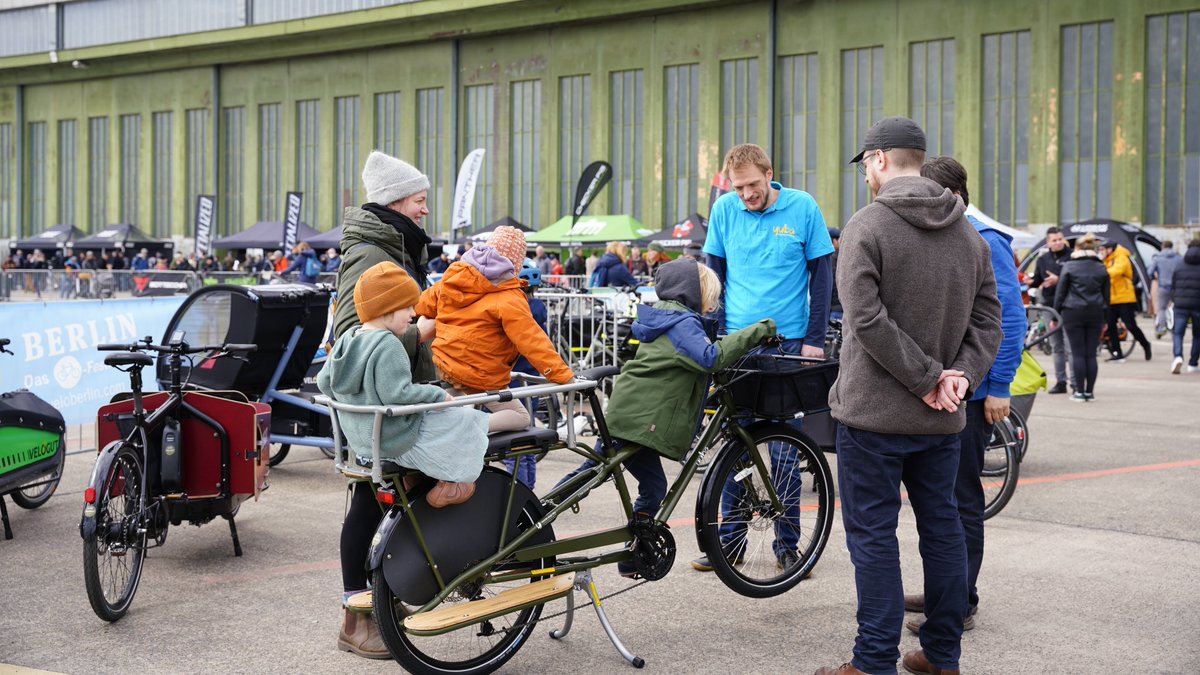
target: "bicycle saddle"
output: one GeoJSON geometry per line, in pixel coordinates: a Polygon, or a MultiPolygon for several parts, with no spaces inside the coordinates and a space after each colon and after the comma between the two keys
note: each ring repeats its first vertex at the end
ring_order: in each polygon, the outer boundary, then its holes
{"type": "Polygon", "coordinates": [[[486,458],[490,461],[502,460],[506,458],[509,451],[526,447],[535,446],[547,451],[551,446],[559,442],[558,433],[554,430],[535,427],[530,427],[521,430],[496,432],[488,435],[489,444],[486,453],[486,458]]]}
{"type": "Polygon", "coordinates": [[[139,367],[152,365],[154,361],[152,357],[143,353],[137,352],[120,352],[111,354],[105,356],[104,363],[109,366],[137,366],[139,367]]]}

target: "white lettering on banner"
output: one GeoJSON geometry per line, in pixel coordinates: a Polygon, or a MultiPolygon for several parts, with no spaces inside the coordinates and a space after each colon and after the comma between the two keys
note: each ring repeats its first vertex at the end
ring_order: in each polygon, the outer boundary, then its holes
{"type": "Polygon", "coordinates": [[[582,236],[590,236],[598,234],[603,230],[606,224],[605,222],[597,219],[588,219],[579,222],[566,233],[565,237],[582,236]]]}
{"type": "Polygon", "coordinates": [[[608,168],[602,164],[585,191],[583,198],[576,207],[574,215],[578,216],[582,214],[587,205],[589,205],[594,196],[598,184],[607,173],[608,168]]]}
{"type": "Polygon", "coordinates": [[[134,314],[121,314],[116,316],[105,317],[103,321],[108,332],[101,333],[95,320],[48,328],[43,331],[26,332],[21,335],[24,347],[24,361],[28,362],[51,356],[59,356],[69,352],[85,351],[105,342],[117,342],[134,339],[138,336],[134,314]],[[62,343],[64,329],[67,337],[67,344],[62,343]],[[85,325],[87,329],[85,336],[85,325]]]}
{"type": "Polygon", "coordinates": [[[213,203],[211,199],[202,195],[197,198],[198,206],[196,220],[196,242],[198,255],[208,255],[210,246],[210,234],[213,203]]]}
{"type": "Polygon", "coordinates": [[[1074,224],[1069,227],[1069,231],[1073,233],[1077,232],[1081,233],[1094,232],[1107,232],[1109,225],[1101,223],[1097,224],[1074,224]]]}

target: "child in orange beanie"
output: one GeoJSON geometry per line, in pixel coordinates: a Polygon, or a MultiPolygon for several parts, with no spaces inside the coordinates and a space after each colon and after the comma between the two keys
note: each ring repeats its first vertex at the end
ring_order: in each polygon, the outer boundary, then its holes
{"type": "MultiPolygon", "coordinates": [[[[523,290],[528,283],[517,276],[525,258],[526,245],[523,231],[509,226],[500,226],[489,238],[486,245],[473,247],[447,269],[441,281],[425,291],[415,307],[418,315],[436,320],[436,336],[432,345],[433,359],[442,378],[463,394],[504,389],[509,385],[512,367],[520,355],[524,355],[539,373],[554,383],[562,384],[571,381],[575,374],[558,355],[548,337],[535,321],[523,290]]],[[[529,414],[520,400],[489,403],[483,407],[490,413],[489,431],[516,430],[530,426],[529,414]]]]}
{"type": "MultiPolygon", "coordinates": [[[[397,264],[383,261],[364,272],[354,287],[354,302],[362,325],[340,337],[318,378],[319,390],[336,401],[360,405],[413,404],[432,403],[453,399],[439,386],[413,383],[409,358],[399,338],[411,325],[420,292],[414,280],[397,264]]],[[[487,415],[468,407],[454,407],[419,414],[384,418],[381,436],[381,456],[440,480],[426,496],[426,502],[437,508],[466,501],[474,492],[487,444],[487,415]]],[[[373,414],[342,414],[339,419],[349,445],[358,455],[369,457],[372,444],[373,414]]]]}

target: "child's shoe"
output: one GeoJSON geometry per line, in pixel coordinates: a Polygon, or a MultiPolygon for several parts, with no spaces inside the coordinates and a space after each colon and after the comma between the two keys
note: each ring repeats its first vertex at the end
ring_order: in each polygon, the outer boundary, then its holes
{"type": "Polygon", "coordinates": [[[475,492],[476,487],[474,482],[470,483],[455,483],[439,480],[435,487],[426,495],[426,500],[432,508],[442,508],[446,506],[463,503],[471,498],[475,492]]]}

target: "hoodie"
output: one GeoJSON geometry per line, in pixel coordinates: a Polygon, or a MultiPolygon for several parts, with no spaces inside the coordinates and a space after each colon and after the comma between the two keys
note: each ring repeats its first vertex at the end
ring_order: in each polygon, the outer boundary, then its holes
{"type": "Polygon", "coordinates": [[[1003,339],[995,359],[984,380],[976,390],[973,401],[992,396],[1000,398],[1009,398],[1011,384],[1021,363],[1025,336],[1028,326],[1014,255],[1011,245],[1012,237],[987,225],[971,216],[966,217],[989,245],[992,268],[996,283],[996,294],[1001,306],[1003,339]]]}
{"type": "Polygon", "coordinates": [[[965,426],[965,405],[953,413],[931,409],[921,398],[933,390],[944,368],[963,371],[972,394],[980,388],[1002,341],[1001,313],[988,245],[965,218],[965,207],[959,198],[933,181],[919,176],[901,176],[884,183],[873,202],[857,212],[843,228],[836,282],[845,312],[839,375],[829,395],[833,417],[845,425],[877,433],[946,435],[959,433],[965,426]]]}
{"type": "MultiPolygon", "coordinates": [[[[387,330],[363,330],[359,329],[342,336],[337,342],[317,378],[317,385],[322,393],[339,402],[358,405],[404,405],[440,402],[446,399],[446,393],[439,386],[413,383],[410,361],[401,340],[387,330]]],[[[396,459],[416,443],[422,419],[420,415],[384,417],[381,438],[381,451],[384,457],[396,459]]],[[[370,456],[372,445],[373,415],[344,414],[339,417],[342,430],[351,448],[359,455],[370,456]]]]}
{"type": "Polygon", "coordinates": [[[1147,276],[1152,279],[1157,275],[1160,288],[1167,289],[1172,289],[1174,285],[1173,278],[1175,272],[1184,261],[1182,257],[1172,248],[1165,248],[1160,252],[1154,255],[1147,270],[1147,276]]]}
{"type": "Polygon", "coordinates": [[[598,261],[590,283],[591,287],[609,287],[636,286],[637,282],[629,270],[616,254],[610,252],[604,254],[598,261]]]}
{"type": "Polygon", "coordinates": [[[555,383],[562,384],[570,381],[575,375],[558,354],[546,334],[533,318],[524,290],[527,282],[515,277],[512,263],[490,247],[478,245],[449,267],[441,280],[423,293],[415,307],[418,315],[436,320],[436,336],[432,344],[433,362],[446,380],[460,388],[481,391],[505,389],[511,380],[511,371],[519,356],[523,354],[540,374],[555,383]]]}
{"type": "Polygon", "coordinates": [[[681,259],[662,266],[656,274],[656,292],[661,299],[651,307],[639,304],[637,321],[632,325],[632,333],[641,343],[634,358],[625,365],[617,379],[606,412],[607,425],[612,436],[650,448],[670,458],[681,459],[690,447],[711,373],[728,367],[762,340],[775,334],[775,323],[769,319],[757,322],[716,342],[709,342],[702,318],[697,311],[701,304],[699,274],[696,262],[690,259],[681,259]]]}

